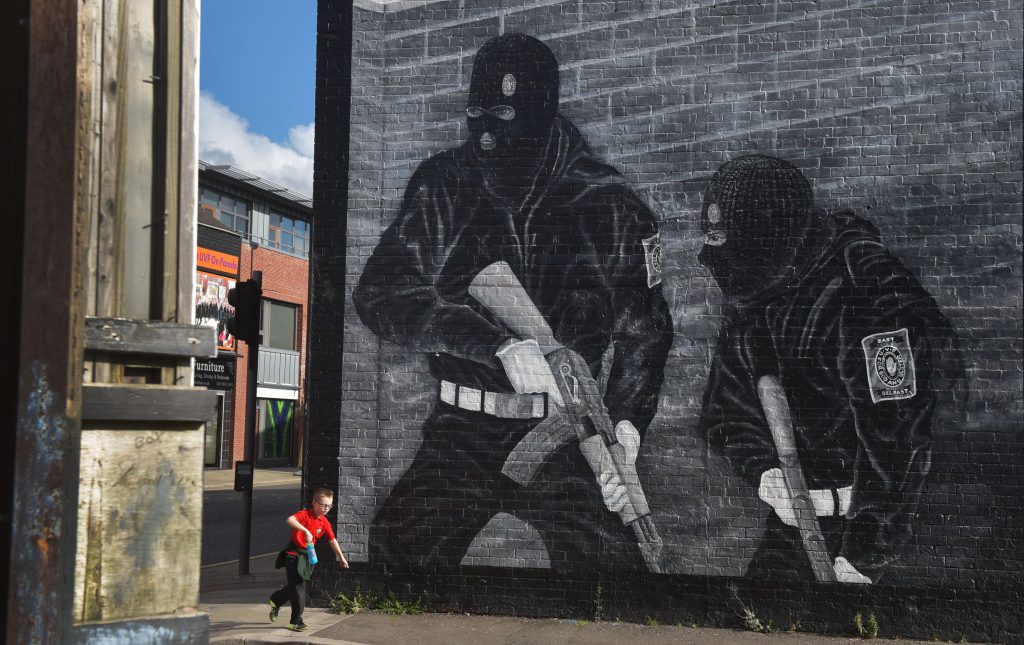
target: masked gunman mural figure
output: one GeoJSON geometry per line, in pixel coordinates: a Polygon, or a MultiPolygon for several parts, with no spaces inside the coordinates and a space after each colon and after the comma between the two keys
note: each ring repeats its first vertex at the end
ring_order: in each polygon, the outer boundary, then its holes
{"type": "Polygon", "coordinates": [[[912,521],[930,466],[932,413],[937,399],[938,351],[952,335],[948,322],[914,276],[880,243],[878,230],[866,220],[846,211],[825,215],[816,210],[810,184],[798,169],[782,159],[748,155],[726,163],[714,174],[704,200],[700,224],[707,238],[698,260],[709,269],[732,307],[722,323],[700,420],[713,449],[724,455],[772,511],[764,537],[749,566],[746,575],[778,579],[810,578],[853,583],[876,583],[912,537],[912,521]]]}
{"type": "Polygon", "coordinates": [[[359,318],[379,336],[426,355],[438,391],[436,406],[423,426],[423,441],[412,463],[378,511],[370,531],[370,560],[403,565],[458,565],[478,532],[498,513],[508,513],[530,524],[541,535],[553,568],[657,568],[658,537],[633,466],[641,438],[654,415],[672,334],[670,317],[661,290],[660,240],[653,216],[616,171],[593,156],[577,128],[558,112],[559,68],[550,48],[530,36],[511,34],[489,40],[475,57],[466,111],[470,140],[422,163],[409,182],[398,217],[382,236],[353,294],[359,318]],[[610,349],[605,390],[598,387],[604,357],[610,349]]]}

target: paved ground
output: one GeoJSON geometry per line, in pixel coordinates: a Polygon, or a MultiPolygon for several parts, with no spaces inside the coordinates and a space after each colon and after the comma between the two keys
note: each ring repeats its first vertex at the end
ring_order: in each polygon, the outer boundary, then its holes
{"type": "MultiPolygon", "coordinates": [[[[300,509],[301,478],[295,468],[256,469],[254,490],[250,555],[254,557],[277,551],[287,540],[287,531],[284,525],[285,518],[300,509]]],[[[204,472],[203,521],[201,564],[205,567],[225,562],[237,563],[243,507],[242,494],[233,491],[233,471],[209,470],[204,472]]]]}
{"type": "MultiPolygon", "coordinates": [[[[618,645],[633,643],[647,645],[847,645],[864,644],[863,639],[829,637],[800,633],[763,634],[732,630],[563,620],[447,614],[392,616],[376,612],[365,612],[349,615],[337,615],[322,609],[307,608],[303,618],[311,629],[301,634],[286,631],[287,607],[274,625],[268,622],[266,600],[271,588],[249,587],[203,593],[201,609],[211,615],[211,642],[228,644],[295,643],[370,645],[550,645],[618,645]]],[[[874,639],[871,643],[881,645],[920,645],[921,641],[874,639]]]]}
{"type": "MultiPolygon", "coordinates": [[[[283,608],[277,623],[268,623],[268,595],[284,581],[281,571],[273,569],[273,557],[252,559],[249,576],[239,577],[236,563],[203,568],[200,610],[211,614],[211,642],[226,644],[295,643],[377,645],[529,645],[610,645],[632,644],[657,645],[669,644],[698,645],[861,645],[865,642],[857,638],[840,638],[801,633],[762,634],[743,631],[675,626],[653,626],[619,623],[447,614],[425,614],[417,616],[392,616],[376,612],[340,615],[322,609],[308,608],[303,616],[310,629],[300,634],[287,631],[288,607],[283,608]]],[[[921,645],[921,641],[876,639],[870,642],[879,645],[921,645]]]]}
{"type": "MultiPolygon", "coordinates": [[[[283,583],[283,572],[273,569],[273,555],[251,559],[249,576],[239,576],[237,559],[202,568],[200,610],[211,614],[211,642],[224,644],[297,643],[368,645],[543,645],[700,644],[733,645],[852,645],[865,643],[862,639],[829,637],[802,633],[763,634],[731,630],[564,620],[446,614],[392,616],[375,612],[341,615],[314,608],[307,609],[303,617],[311,629],[300,634],[286,630],[288,608],[284,608],[277,623],[269,624],[267,599],[272,591],[283,583]]],[[[293,476],[294,468],[256,471],[256,488],[289,486],[299,478],[293,476]]],[[[206,491],[231,490],[232,476],[230,471],[206,471],[206,491]]],[[[879,645],[920,645],[921,641],[876,639],[870,642],[879,645]]]]}
{"type": "MultiPolygon", "coordinates": [[[[650,626],[622,623],[593,623],[567,620],[432,614],[394,617],[376,613],[360,613],[316,633],[317,638],[340,639],[371,645],[382,644],[397,645],[427,643],[442,643],[446,645],[513,644],[563,644],[618,645],[633,643],[648,645],[679,644],[705,645],[712,644],[735,645],[808,645],[824,643],[861,643],[861,639],[830,639],[808,634],[773,634],[769,635],[731,630],[672,626],[650,626]]],[[[872,642],[894,644],[900,641],[876,640],[872,642]]]]}

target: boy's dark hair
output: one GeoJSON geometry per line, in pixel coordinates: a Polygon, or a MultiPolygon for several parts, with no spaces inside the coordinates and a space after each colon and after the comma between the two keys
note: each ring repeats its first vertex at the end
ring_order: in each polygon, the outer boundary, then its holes
{"type": "Polygon", "coordinates": [[[334,496],[334,492],[329,488],[324,486],[320,486],[314,489],[312,498],[315,500],[319,497],[324,496],[331,498],[335,497],[334,496]]]}

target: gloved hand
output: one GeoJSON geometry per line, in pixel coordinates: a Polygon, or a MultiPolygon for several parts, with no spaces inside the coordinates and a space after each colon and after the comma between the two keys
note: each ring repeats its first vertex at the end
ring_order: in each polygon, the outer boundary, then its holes
{"type": "Polygon", "coordinates": [[[840,556],[835,559],[834,568],[838,582],[857,584],[871,584],[872,580],[868,577],[858,572],[855,568],[846,558],[840,556]]]}
{"type": "MultiPolygon", "coordinates": [[[[761,500],[772,506],[776,514],[783,523],[796,528],[797,522],[790,495],[784,481],[784,476],[780,468],[772,468],[762,474],[758,493],[761,500]]],[[[859,572],[845,557],[840,556],[835,559],[833,567],[838,582],[860,584],[871,584],[872,580],[859,572]]],[[[831,515],[834,510],[834,503],[828,490],[810,491],[817,515],[831,515]]],[[[840,495],[841,503],[849,496],[849,490],[840,495]]]]}
{"type": "Polygon", "coordinates": [[[548,393],[549,402],[559,406],[565,406],[550,367],[536,340],[529,339],[521,341],[510,341],[503,345],[495,354],[502,364],[505,372],[516,392],[521,394],[540,393],[548,393]]]}
{"type": "Polygon", "coordinates": [[[792,501],[785,483],[781,468],[773,468],[764,472],[761,477],[758,493],[760,499],[771,506],[781,521],[786,525],[796,527],[797,523],[792,501]]]}
{"type": "MultiPolygon", "coordinates": [[[[639,451],[640,439],[639,433],[629,420],[621,420],[615,427],[615,435],[618,443],[609,448],[614,452],[621,465],[628,467],[629,472],[634,472],[633,468],[639,451]]],[[[603,473],[597,478],[606,507],[613,512],[619,512],[626,504],[628,494],[625,482],[615,474],[603,473]]]]}
{"type": "MultiPolygon", "coordinates": [[[[761,500],[771,506],[781,521],[790,526],[796,527],[797,523],[792,501],[787,487],[785,483],[783,472],[780,468],[773,468],[764,472],[761,477],[758,493],[761,500]]],[[[815,489],[808,492],[817,516],[830,516],[835,514],[835,504],[831,489],[815,489]]],[[[846,487],[837,490],[840,503],[840,513],[850,506],[851,487],[846,487]]]]}
{"type": "Polygon", "coordinates": [[[639,451],[640,441],[640,436],[638,431],[630,421],[626,420],[622,420],[617,423],[615,427],[615,436],[620,446],[622,446],[627,463],[631,465],[635,463],[639,451]]]}

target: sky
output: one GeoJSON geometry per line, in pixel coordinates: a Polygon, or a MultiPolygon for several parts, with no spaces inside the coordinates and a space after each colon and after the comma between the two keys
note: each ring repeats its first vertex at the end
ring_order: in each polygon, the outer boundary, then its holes
{"type": "Polygon", "coordinates": [[[312,196],[316,30],[316,0],[204,0],[201,4],[199,159],[216,164],[228,164],[304,194],[312,196]]]}

